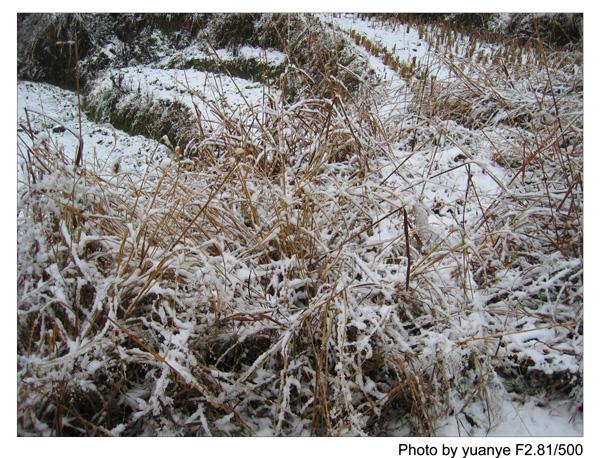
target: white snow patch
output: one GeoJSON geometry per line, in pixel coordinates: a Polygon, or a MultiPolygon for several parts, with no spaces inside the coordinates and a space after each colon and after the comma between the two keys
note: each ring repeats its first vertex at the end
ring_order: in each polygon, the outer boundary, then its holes
{"type": "MultiPolygon", "coordinates": [[[[31,146],[34,142],[29,137],[26,131],[29,127],[25,110],[27,109],[30,125],[37,139],[46,138],[71,155],[75,159],[79,143],[79,121],[77,103],[77,95],[73,92],[43,83],[21,81],[17,82],[18,107],[17,126],[19,139],[31,146]]],[[[155,141],[141,136],[132,136],[115,128],[109,124],[101,124],[90,121],[82,111],[81,116],[81,133],[84,145],[83,156],[88,165],[96,162],[100,165],[99,170],[103,173],[109,173],[114,170],[139,174],[146,170],[153,157],[158,160],[168,155],[167,148],[155,141]]]]}

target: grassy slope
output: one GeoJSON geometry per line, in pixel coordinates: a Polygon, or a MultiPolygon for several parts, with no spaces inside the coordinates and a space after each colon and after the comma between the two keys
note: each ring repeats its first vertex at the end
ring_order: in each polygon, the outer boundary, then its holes
{"type": "Polygon", "coordinates": [[[570,397],[572,410],[581,404],[582,306],[582,88],[574,53],[531,48],[519,59],[518,51],[452,35],[438,28],[404,28],[427,51],[414,61],[392,42],[380,42],[368,31],[377,28],[401,44],[407,34],[366,23],[339,23],[352,32],[357,51],[385,73],[397,71],[401,76],[347,91],[336,70],[321,74],[327,97],[320,97],[287,74],[302,95],[286,105],[285,86],[260,103],[243,104],[232,118],[225,97],[202,101],[223,123],[198,137],[194,161],[159,161],[142,172],[72,168],[72,158],[34,132],[19,147],[29,180],[19,188],[19,431],[23,434],[388,434],[409,429],[412,434],[435,434],[453,416],[461,434],[479,434],[496,424],[507,396],[570,397]]]}

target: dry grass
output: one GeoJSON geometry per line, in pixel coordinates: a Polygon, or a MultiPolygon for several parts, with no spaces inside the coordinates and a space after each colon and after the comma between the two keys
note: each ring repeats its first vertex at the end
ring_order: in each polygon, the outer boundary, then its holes
{"type": "Polygon", "coordinates": [[[442,420],[453,414],[461,424],[492,428],[504,382],[541,373],[580,403],[581,374],[570,369],[581,360],[582,292],[582,131],[578,97],[557,96],[556,89],[572,83],[558,57],[522,80],[546,90],[543,100],[527,101],[501,93],[510,81],[498,66],[469,76],[457,70],[457,85],[432,85],[430,97],[413,85],[414,113],[380,115],[376,104],[390,95],[364,85],[356,92],[345,91],[333,73],[323,75],[329,94],[287,105],[273,94],[262,107],[247,107],[246,116],[226,120],[225,109],[214,101],[211,109],[225,117],[219,129],[200,133],[185,151],[186,160],[150,164],[144,176],[118,171],[106,174],[92,164],[78,169],[53,142],[34,136],[19,145],[26,171],[18,193],[18,365],[19,433],[45,435],[250,435],[260,433],[283,435],[390,434],[400,421],[416,435],[434,435],[442,420]],[[476,170],[483,145],[510,174],[498,179],[500,192],[490,196],[469,177],[460,200],[442,202],[454,211],[456,224],[443,235],[423,225],[421,213],[442,210],[422,207],[424,186],[443,179],[452,171],[433,168],[441,140],[462,150],[461,169],[476,170]],[[485,129],[496,126],[485,113],[500,107],[508,112],[513,139],[507,141],[485,129]],[[542,106],[553,119],[517,123],[517,113],[537,113],[542,106]],[[478,144],[466,144],[458,135],[465,126],[477,129],[478,144]],[[407,166],[417,157],[431,157],[428,167],[413,173],[407,166]],[[473,404],[483,405],[483,417],[474,415],[473,404]]]}

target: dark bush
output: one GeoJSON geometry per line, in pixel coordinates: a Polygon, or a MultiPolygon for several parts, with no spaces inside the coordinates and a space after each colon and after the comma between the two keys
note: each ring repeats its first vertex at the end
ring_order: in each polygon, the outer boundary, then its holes
{"type": "Polygon", "coordinates": [[[52,83],[65,88],[74,89],[76,80],[76,55],[75,42],[77,42],[77,52],[79,59],[85,58],[93,45],[91,35],[82,16],[77,14],[19,14],[17,21],[17,41],[18,45],[17,68],[19,78],[52,83]]]}
{"type": "Polygon", "coordinates": [[[234,14],[221,14],[211,15],[208,30],[209,37],[212,41],[212,45],[218,47],[230,47],[245,44],[256,45],[257,43],[255,23],[261,14],[239,13],[234,14]]]}
{"type": "Polygon", "coordinates": [[[569,14],[561,13],[559,14],[514,14],[511,19],[508,29],[509,32],[527,37],[539,38],[549,45],[559,46],[574,45],[581,46],[583,42],[583,14],[569,14]]]}

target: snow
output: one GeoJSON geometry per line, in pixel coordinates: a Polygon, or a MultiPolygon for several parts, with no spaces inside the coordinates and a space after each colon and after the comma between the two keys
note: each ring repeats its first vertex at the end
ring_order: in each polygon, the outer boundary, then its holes
{"type": "MultiPolygon", "coordinates": [[[[350,121],[330,134],[352,139],[356,127],[371,171],[355,181],[356,163],[327,161],[310,170],[307,159],[332,146],[302,123],[322,105],[331,110],[334,126],[345,101],[302,100],[285,106],[278,90],[243,78],[173,66],[186,59],[212,57],[196,43],[176,54],[164,52],[157,63],[109,69],[90,82],[92,98],[122,87],[130,91],[126,103],[141,97],[179,102],[214,126],[223,126],[225,118],[254,127],[262,149],[253,164],[281,153],[283,169],[274,177],[253,176],[250,163],[235,159],[247,153],[234,134],[226,138],[237,172],[208,203],[206,199],[229,166],[178,175],[186,163],[162,143],[93,122],[82,112],[81,125],[85,166],[106,176],[106,189],[51,176],[36,184],[47,214],[59,214],[67,190],[78,185],[84,199],[68,204],[83,215],[85,198],[94,204],[99,193],[110,192],[115,206],[130,198],[136,205],[102,216],[121,223],[110,235],[94,233],[86,222],[77,233],[66,220],[57,226],[57,247],[48,248],[41,228],[20,216],[21,244],[37,246],[22,270],[39,283],[24,282],[19,317],[49,309],[44,300],[70,304],[73,288],[95,285],[91,313],[101,312],[116,320],[121,293],[111,297],[112,288],[146,299],[148,312],[125,323],[149,341],[146,348],[113,348],[106,334],[112,332],[110,320],[94,337],[62,339],[67,355],[48,360],[43,355],[20,356],[20,364],[41,370],[80,363],[82,382],[108,368],[102,353],[107,347],[124,362],[150,365],[145,379],[128,388],[127,397],[134,421],[174,405],[170,384],[177,379],[200,393],[177,423],[198,425],[204,435],[240,433],[235,413],[207,408],[218,403],[239,405],[255,435],[306,434],[311,425],[302,416],[313,404],[315,371],[306,354],[319,349],[295,349],[308,332],[314,344],[323,332],[332,333],[322,345],[333,370],[328,386],[335,408],[330,417],[350,412],[342,434],[364,435],[369,413],[384,413],[392,384],[407,378],[399,368],[407,364],[436,390],[447,389],[436,377],[440,366],[448,370],[455,391],[444,398],[455,412],[435,421],[435,433],[444,436],[582,435],[582,416],[575,400],[509,393],[494,366],[511,360],[523,376],[581,374],[582,336],[575,333],[581,320],[582,260],[557,249],[534,251],[517,228],[538,218],[552,216],[545,199],[563,200],[570,192],[559,176],[541,199],[535,173],[523,169],[521,185],[514,169],[498,160],[498,151],[514,151],[517,137],[528,140],[526,128],[503,125],[513,108],[529,113],[546,94],[523,79],[497,91],[511,106],[491,114],[485,128],[469,128],[452,119],[415,117],[411,85],[380,59],[355,45],[381,80],[360,116],[347,106],[350,121]],[[95,241],[123,263],[114,275],[102,272],[88,252],[95,241]],[[214,358],[228,362],[221,367],[203,360],[198,349],[214,344],[218,333],[237,342],[214,358]],[[150,174],[181,191],[185,201],[180,207],[139,178],[150,174]],[[488,376],[490,400],[465,403],[481,375],[488,376]],[[163,222],[180,217],[175,237],[188,225],[190,239],[169,245],[171,233],[161,231],[163,222]],[[389,358],[393,383],[366,372],[366,365],[379,363],[378,358],[389,358]],[[310,245],[328,266],[314,272],[300,253],[310,245]],[[376,120],[387,135],[369,137],[359,130],[365,118],[376,120]],[[114,175],[138,176],[133,189],[110,187],[114,175]],[[245,360],[257,335],[270,345],[245,360]],[[258,416],[248,416],[248,404],[264,402],[263,396],[270,399],[258,416]],[[270,129],[257,130],[258,113],[271,120],[270,129]],[[157,220],[150,255],[146,237],[157,220]],[[497,216],[493,210],[500,201],[510,210],[497,216]],[[196,223],[198,207],[210,215],[196,223]],[[221,389],[213,399],[204,385],[221,389]],[[287,140],[306,142],[294,151],[287,140]],[[404,255],[408,249],[413,259],[410,270],[404,255]],[[273,360],[285,361],[285,367],[275,370],[273,360]],[[286,255],[270,259],[270,248],[286,255]],[[482,229],[489,217],[494,230],[482,229]],[[61,264],[57,254],[68,258],[68,265],[61,264]],[[404,290],[410,272],[410,290],[404,290]]],[[[19,185],[26,189],[24,165],[28,146],[34,151],[50,141],[74,159],[79,143],[80,128],[76,94],[47,84],[18,81],[19,185]]],[[[425,65],[450,87],[457,81],[448,64],[415,27],[392,28],[352,15],[317,15],[346,34],[352,29],[393,53],[401,62],[425,65]]],[[[219,59],[261,59],[274,66],[286,63],[286,54],[242,45],[237,50],[216,50],[219,59]]],[[[554,124],[556,113],[548,106],[533,113],[533,122],[554,124]]],[[[388,426],[390,434],[409,434],[408,424],[392,416],[388,426]]],[[[576,102],[557,114],[577,121],[580,114],[576,102]]],[[[112,55],[121,44],[113,40],[103,50],[112,55]]],[[[88,316],[83,334],[97,332],[88,316]]],[[[119,423],[110,432],[121,435],[128,427],[119,423]]]]}
{"type": "Polygon", "coordinates": [[[361,19],[351,14],[337,16],[323,16],[326,21],[334,24],[342,30],[347,31],[352,30],[370,39],[373,43],[384,47],[402,62],[408,65],[414,60],[416,63],[430,67],[432,72],[440,81],[447,78],[451,75],[446,66],[427,41],[420,36],[417,28],[401,25],[398,30],[391,30],[373,20],[361,19]]]}
{"type": "Polygon", "coordinates": [[[158,61],[157,67],[162,68],[171,68],[180,62],[188,62],[197,59],[215,59],[215,53],[217,58],[224,62],[228,62],[237,59],[255,60],[273,66],[277,66],[283,64],[287,61],[287,55],[279,50],[261,48],[245,45],[235,49],[236,50],[219,48],[215,50],[209,49],[197,43],[193,43],[185,48],[167,56],[158,61]]]}
{"type": "Polygon", "coordinates": [[[227,115],[242,119],[246,113],[264,105],[267,96],[277,98],[279,92],[256,82],[227,75],[190,69],[185,70],[177,69],[152,68],[145,66],[136,66],[108,70],[94,82],[90,97],[100,97],[103,92],[110,91],[123,87],[130,91],[130,95],[119,103],[130,102],[130,98],[148,97],[160,100],[176,101],[181,103],[189,108],[192,115],[197,108],[204,121],[214,124],[220,123],[222,119],[221,115],[215,111],[215,104],[222,108],[227,115]]]}
{"type": "MultiPolygon", "coordinates": [[[[79,143],[79,122],[76,93],[44,83],[18,81],[17,86],[18,103],[17,126],[19,139],[31,147],[32,141],[24,130],[28,128],[26,108],[29,114],[29,121],[38,141],[44,138],[50,139],[75,159],[79,143]]],[[[83,112],[81,133],[84,145],[84,159],[87,164],[99,164],[99,172],[109,174],[117,167],[124,173],[142,174],[148,167],[149,161],[167,157],[169,149],[155,141],[141,136],[132,136],[115,128],[108,124],[99,124],[90,120],[83,112]]]]}
{"type": "Polygon", "coordinates": [[[581,415],[572,416],[568,403],[559,400],[542,404],[534,399],[530,399],[524,402],[512,401],[508,399],[503,404],[498,417],[491,427],[487,429],[473,428],[468,421],[461,419],[460,415],[455,418],[450,418],[437,430],[438,436],[484,436],[497,437],[508,436],[521,437],[558,436],[567,437],[572,436],[576,437],[583,436],[583,423],[581,415]]]}

